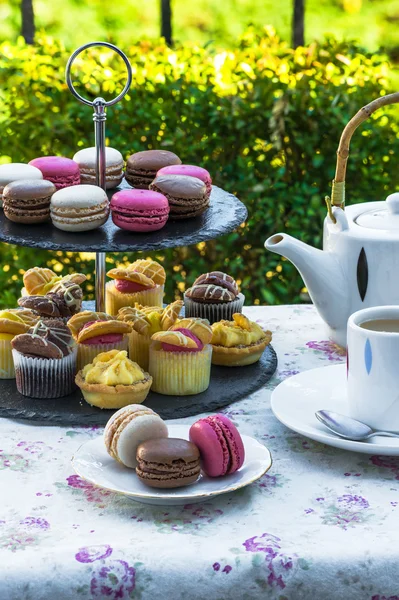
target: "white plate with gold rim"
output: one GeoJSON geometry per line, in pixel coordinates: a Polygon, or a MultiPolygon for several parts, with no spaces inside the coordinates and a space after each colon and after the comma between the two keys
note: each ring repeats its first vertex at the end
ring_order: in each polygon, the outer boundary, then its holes
{"type": "MultiPolygon", "coordinates": [[[[242,435],[245,451],[245,461],[242,467],[235,473],[224,477],[212,478],[202,474],[196,483],[180,488],[163,490],[148,487],[138,479],[133,469],[126,468],[111,458],[106,451],[102,436],[98,437],[83,444],[72,458],[72,465],[76,473],[85,480],[104,489],[125,495],[140,503],[159,505],[180,505],[188,503],[203,502],[221,494],[231,493],[256,481],[270,469],[272,463],[271,454],[266,447],[250,436],[242,435]]],[[[167,423],[170,437],[188,439],[190,425],[169,424],[167,423]]]]}
{"type": "Polygon", "coordinates": [[[361,453],[377,455],[399,456],[399,439],[377,436],[365,442],[348,440],[336,436],[320,423],[314,413],[319,410],[329,410],[349,416],[349,407],[346,392],[346,364],[340,364],[308,370],[286,379],[273,391],[271,399],[271,408],[278,420],[290,429],[313,440],[338,448],[361,453]]]}

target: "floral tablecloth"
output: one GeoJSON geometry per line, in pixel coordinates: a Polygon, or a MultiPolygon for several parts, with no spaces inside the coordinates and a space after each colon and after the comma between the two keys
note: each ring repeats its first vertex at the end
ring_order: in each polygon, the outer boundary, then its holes
{"type": "MultiPolygon", "coordinates": [[[[237,425],[242,433],[252,435],[269,447],[273,456],[273,468],[257,482],[242,490],[205,503],[166,508],[143,505],[88,484],[72,472],[70,456],[85,441],[102,434],[99,428],[70,428],[27,424],[6,419],[0,420],[0,499],[0,600],[170,599],[174,600],[279,599],[399,600],[399,459],[344,452],[309,440],[288,430],[275,419],[270,408],[270,392],[283,379],[306,369],[334,364],[344,360],[343,351],[326,340],[324,328],[312,305],[275,307],[249,307],[244,312],[274,331],[273,344],[279,356],[278,370],[268,386],[244,400],[233,404],[224,411],[237,425]]],[[[190,423],[194,417],[182,421],[190,423]]]]}

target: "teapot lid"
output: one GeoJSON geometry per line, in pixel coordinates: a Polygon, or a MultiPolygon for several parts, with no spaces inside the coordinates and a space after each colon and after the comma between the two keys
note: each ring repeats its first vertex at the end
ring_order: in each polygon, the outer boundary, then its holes
{"type": "Polygon", "coordinates": [[[357,225],[371,229],[395,231],[399,231],[399,193],[393,193],[386,198],[386,208],[374,210],[366,211],[359,215],[355,221],[357,225]]]}

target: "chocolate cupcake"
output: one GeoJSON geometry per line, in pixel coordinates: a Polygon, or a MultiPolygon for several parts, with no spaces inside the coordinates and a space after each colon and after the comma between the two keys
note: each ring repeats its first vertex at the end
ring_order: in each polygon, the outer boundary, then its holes
{"type": "Polygon", "coordinates": [[[169,165],[180,165],[181,161],[179,157],[172,152],[163,150],[149,150],[132,154],[127,160],[125,176],[126,180],[132,187],[142,189],[148,189],[158,170],[169,165]]]}
{"type": "Polygon", "coordinates": [[[196,317],[208,319],[211,324],[223,320],[232,320],[233,313],[241,313],[245,298],[240,291],[236,281],[229,275],[219,271],[215,271],[199,276],[191,287],[184,294],[185,315],[188,317],[196,317]]]}
{"type": "Polygon", "coordinates": [[[52,291],[43,296],[37,295],[21,297],[18,301],[19,306],[33,310],[37,314],[44,320],[49,318],[54,319],[68,319],[81,310],[83,295],[82,290],[78,284],[70,281],[60,282],[54,287],[52,291]]]}
{"type": "Polygon", "coordinates": [[[56,398],[68,395],[75,389],[76,359],[77,351],[70,331],[67,326],[58,319],[49,319],[45,321],[40,321],[26,333],[18,335],[11,341],[16,378],[17,389],[22,395],[34,398],[56,398]]]}

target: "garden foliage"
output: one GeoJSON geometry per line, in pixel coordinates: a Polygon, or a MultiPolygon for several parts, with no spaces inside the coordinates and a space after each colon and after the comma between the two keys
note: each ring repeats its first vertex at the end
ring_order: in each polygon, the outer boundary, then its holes
{"type": "MultiPolygon", "coordinates": [[[[374,98],[389,92],[387,80],[388,67],[383,56],[367,54],[353,44],[327,40],[294,50],[278,39],[271,28],[261,30],[249,29],[240,39],[235,50],[223,52],[191,45],[170,49],[161,42],[142,42],[125,50],[131,61],[134,75],[130,94],[126,99],[108,110],[107,135],[109,144],[119,149],[125,157],[135,151],[154,148],[171,149],[181,156],[184,162],[202,165],[210,171],[216,184],[237,195],[248,206],[249,218],[239,230],[215,241],[153,254],[163,260],[168,273],[167,289],[168,299],[182,291],[202,272],[212,269],[226,270],[240,281],[248,303],[286,303],[300,301],[303,281],[289,262],[265,251],[263,241],[274,232],[284,231],[320,247],[322,222],[325,214],[324,196],[329,193],[335,167],[336,151],[343,127],[355,112],[374,98]]],[[[0,45],[0,161],[26,162],[38,155],[61,154],[71,157],[80,146],[93,145],[93,127],[90,108],[79,103],[68,91],[64,78],[64,71],[69,52],[52,39],[42,37],[34,47],[4,43],[0,45]]],[[[398,152],[399,148],[398,112],[394,107],[372,116],[356,133],[352,142],[347,177],[347,203],[381,199],[399,186],[398,152]]],[[[34,265],[51,266],[63,274],[75,270],[93,273],[94,263],[86,254],[34,251],[1,244],[0,305],[15,304],[24,270],[34,265]]],[[[76,69],[80,92],[88,97],[114,95],[124,83],[124,70],[119,61],[105,53],[96,61],[94,52],[88,51],[76,69]],[[101,90],[95,81],[103,75],[101,90]]],[[[133,260],[134,255],[110,254],[107,262],[133,260]]],[[[93,293],[92,274],[86,291],[93,293]]]]}

